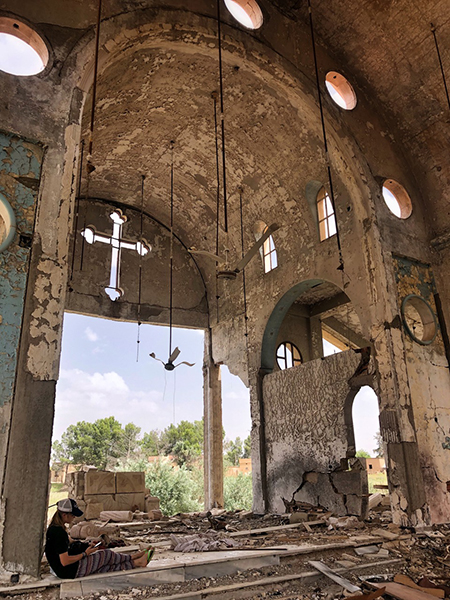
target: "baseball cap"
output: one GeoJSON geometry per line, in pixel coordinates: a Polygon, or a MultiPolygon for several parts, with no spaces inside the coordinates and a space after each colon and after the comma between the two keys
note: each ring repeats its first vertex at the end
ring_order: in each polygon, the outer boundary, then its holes
{"type": "Polygon", "coordinates": [[[66,513],[70,513],[77,517],[83,516],[83,512],[79,508],[75,500],[67,498],[57,502],[57,509],[61,512],[66,513]]]}

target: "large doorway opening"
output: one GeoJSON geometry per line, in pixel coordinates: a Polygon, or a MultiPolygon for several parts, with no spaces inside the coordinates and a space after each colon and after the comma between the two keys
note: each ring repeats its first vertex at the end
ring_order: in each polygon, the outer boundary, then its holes
{"type": "Polygon", "coordinates": [[[379,492],[387,489],[387,477],[383,446],[380,430],[379,419],[379,405],[377,396],[374,390],[369,386],[362,386],[359,390],[354,398],[352,405],[352,419],[356,453],[356,456],[362,459],[365,465],[368,477],[369,493],[379,492]]]}

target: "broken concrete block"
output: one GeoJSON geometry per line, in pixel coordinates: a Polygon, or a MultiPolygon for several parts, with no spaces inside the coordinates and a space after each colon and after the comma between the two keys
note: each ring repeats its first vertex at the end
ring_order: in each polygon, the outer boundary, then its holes
{"type": "Polygon", "coordinates": [[[91,502],[86,505],[85,513],[84,511],[84,516],[85,520],[90,520],[99,519],[101,513],[104,509],[103,503],[101,502],[91,502]]]}
{"type": "Polygon", "coordinates": [[[66,474],[65,484],[68,489],[69,497],[78,498],[82,499],[84,497],[85,489],[85,471],[80,471],[66,474]]]}
{"type": "Polygon", "coordinates": [[[363,500],[360,496],[352,495],[347,495],[345,503],[348,515],[362,516],[363,508],[362,504],[363,500]]]}
{"type": "Polygon", "coordinates": [[[85,475],[85,495],[100,494],[115,494],[115,474],[107,471],[98,471],[90,470],[85,475]]]}
{"type": "Polygon", "coordinates": [[[372,545],[368,545],[370,546],[366,546],[358,547],[354,548],[355,553],[359,556],[363,556],[373,554],[377,554],[379,550],[378,546],[372,545]]]}
{"type": "Polygon", "coordinates": [[[298,511],[290,514],[289,518],[289,522],[292,523],[296,523],[308,521],[308,513],[304,512],[298,511]]]}
{"type": "Polygon", "coordinates": [[[367,480],[366,472],[356,471],[336,471],[331,474],[333,484],[339,494],[354,495],[361,495],[363,492],[363,478],[365,483],[367,480]]]}
{"type": "Polygon", "coordinates": [[[86,504],[95,503],[103,503],[103,510],[116,510],[116,504],[115,495],[111,494],[104,494],[90,495],[86,494],[84,499],[86,504]]]}
{"type": "Polygon", "coordinates": [[[160,498],[148,495],[146,496],[145,497],[145,506],[144,510],[147,512],[154,510],[159,510],[160,508],[160,504],[159,499],[160,498]]]}
{"type": "Polygon", "coordinates": [[[372,494],[369,498],[369,505],[368,507],[369,511],[373,509],[381,503],[383,499],[383,495],[380,493],[374,493],[376,494],[372,494]]]}
{"type": "Polygon", "coordinates": [[[133,513],[130,511],[122,511],[116,510],[118,511],[103,511],[99,514],[99,518],[103,521],[126,522],[133,520],[133,513]]]}
{"type": "Polygon", "coordinates": [[[114,510],[125,511],[129,510],[133,511],[138,510],[145,512],[149,512],[145,508],[145,495],[143,491],[139,493],[121,494],[115,494],[115,506],[114,510]]]}
{"type": "Polygon", "coordinates": [[[116,478],[116,493],[134,493],[145,492],[145,472],[118,472],[115,474],[116,478]]]}
{"type": "Polygon", "coordinates": [[[161,510],[153,510],[148,512],[148,519],[154,521],[161,520],[163,516],[161,510]]]}

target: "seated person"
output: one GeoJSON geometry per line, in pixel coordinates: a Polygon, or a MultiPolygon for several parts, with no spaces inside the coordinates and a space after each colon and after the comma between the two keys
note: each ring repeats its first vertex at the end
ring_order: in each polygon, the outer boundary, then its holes
{"type": "Polygon", "coordinates": [[[79,578],[91,574],[133,569],[146,566],[153,555],[154,550],[150,549],[130,555],[114,552],[108,549],[102,550],[95,547],[95,542],[90,543],[83,552],[73,555],[69,554],[70,541],[65,525],[71,525],[75,517],[80,517],[83,513],[76,504],[75,500],[67,498],[58,502],[56,511],[51,521],[46,533],[45,555],[51,568],[58,577],[65,579],[79,578]]]}

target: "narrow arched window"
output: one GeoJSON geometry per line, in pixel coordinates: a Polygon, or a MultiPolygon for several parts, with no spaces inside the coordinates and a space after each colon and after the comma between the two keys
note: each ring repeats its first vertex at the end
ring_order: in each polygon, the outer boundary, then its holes
{"type": "Polygon", "coordinates": [[[322,187],[319,191],[317,197],[317,207],[320,238],[320,242],[336,234],[337,229],[336,226],[336,220],[334,211],[331,200],[327,191],[322,187]]]}
{"type": "MultiPolygon", "coordinates": [[[[260,248],[260,252],[263,264],[264,272],[267,273],[278,266],[278,262],[277,253],[272,235],[270,235],[264,242],[260,248]]],[[[262,221],[257,221],[254,226],[254,230],[255,240],[258,242],[267,230],[268,226],[262,221]]]]}
{"type": "MultiPolygon", "coordinates": [[[[278,264],[277,254],[274,242],[272,235],[270,235],[264,243],[263,246],[263,250],[264,272],[266,273],[276,268],[278,264]]],[[[268,227],[266,227],[263,232],[264,234],[268,227]]]]}

